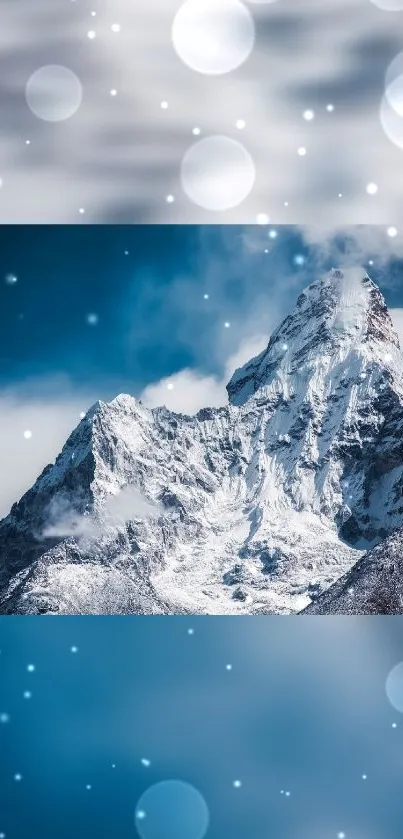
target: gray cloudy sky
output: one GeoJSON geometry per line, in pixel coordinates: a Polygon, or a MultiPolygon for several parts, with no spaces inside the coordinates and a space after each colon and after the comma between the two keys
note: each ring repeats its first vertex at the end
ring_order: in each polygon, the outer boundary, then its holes
{"type": "MultiPolygon", "coordinates": [[[[387,11],[377,6],[403,6],[396,0],[356,0],[277,0],[273,2],[244,1],[255,22],[256,40],[247,60],[231,72],[216,76],[193,71],[179,57],[172,46],[171,29],[182,0],[19,0],[0,0],[1,26],[0,38],[2,125],[0,140],[0,221],[5,222],[254,222],[258,213],[266,213],[277,223],[400,223],[403,151],[387,139],[379,117],[387,67],[403,47],[402,29],[403,11],[387,11]],[[180,169],[183,156],[192,144],[217,133],[241,142],[252,157],[256,170],[255,184],[247,197],[235,208],[222,212],[207,211],[190,200],[181,187],[180,169]],[[69,67],[79,78],[83,88],[82,104],[70,119],[49,123],[35,116],[26,103],[25,90],[30,76],[41,67],[57,63],[69,67]],[[302,117],[305,109],[312,109],[316,116],[308,122],[302,117]],[[365,189],[370,182],[378,186],[377,194],[368,195],[365,189]],[[200,128],[200,137],[191,134],[194,127],[200,128]],[[235,127],[239,119],[245,122],[244,129],[235,127]],[[306,156],[297,155],[300,147],[306,148],[306,156]],[[166,203],[167,194],[174,196],[174,203],[166,203]],[[111,31],[119,23],[120,32],[111,31]]],[[[217,42],[224,55],[236,57],[243,33],[228,26],[228,42],[217,42]]],[[[220,172],[214,172],[206,192],[220,188],[220,172]]],[[[399,116],[392,112],[394,131],[400,132],[399,116]]],[[[190,54],[199,46],[188,38],[190,54]]],[[[213,161],[207,155],[206,170],[213,161]]],[[[202,64],[209,59],[202,53],[202,64]]]]}

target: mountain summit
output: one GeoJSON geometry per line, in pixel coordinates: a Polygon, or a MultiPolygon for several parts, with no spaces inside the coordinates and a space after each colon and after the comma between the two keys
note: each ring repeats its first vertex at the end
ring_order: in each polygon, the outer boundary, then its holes
{"type": "MultiPolygon", "coordinates": [[[[292,313],[275,330],[265,351],[236,371],[227,386],[229,406],[205,409],[190,417],[161,408],[149,410],[133,397],[121,395],[108,404],[98,402],[72,433],[54,464],[48,467],[0,525],[0,613],[53,614],[124,613],[198,613],[202,614],[293,613],[327,602],[341,579],[365,566],[366,558],[403,525],[403,355],[381,292],[362,270],[334,270],[302,292],[292,313]]],[[[356,598],[360,611],[376,611],[377,591],[363,581],[364,596],[356,598]]],[[[392,593],[381,596],[400,604],[396,574],[392,593]]]]}

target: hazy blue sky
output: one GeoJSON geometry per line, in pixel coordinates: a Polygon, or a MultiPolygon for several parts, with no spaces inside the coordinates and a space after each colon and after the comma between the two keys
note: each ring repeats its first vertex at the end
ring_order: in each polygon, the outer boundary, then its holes
{"type": "MultiPolygon", "coordinates": [[[[100,396],[126,389],[137,395],[144,386],[191,366],[210,374],[222,374],[226,361],[244,339],[269,333],[278,320],[292,307],[301,288],[336,260],[344,259],[345,240],[340,239],[339,256],[335,245],[327,254],[320,239],[309,246],[303,228],[267,226],[235,227],[152,226],[134,227],[70,226],[7,226],[0,229],[0,381],[3,386],[33,377],[69,376],[74,386],[97,388],[100,396]],[[295,264],[296,255],[306,259],[303,266],[295,264]],[[88,323],[87,316],[96,314],[98,323],[88,323]],[[18,282],[6,282],[12,274],[18,282]]],[[[382,284],[390,306],[399,306],[403,299],[403,264],[392,257],[397,244],[378,228],[384,239],[380,255],[376,237],[373,250],[359,254],[373,277],[382,284]],[[383,253],[389,245],[390,266],[383,253]],[[395,282],[391,283],[391,266],[396,274],[395,282]],[[367,267],[371,257],[375,264],[367,267]]]]}
{"type": "MultiPolygon", "coordinates": [[[[203,795],[210,812],[210,827],[205,839],[268,839],[336,839],[339,832],[349,839],[401,839],[403,717],[389,702],[384,688],[390,670],[403,658],[403,618],[314,618],[293,617],[243,618],[109,617],[0,618],[0,714],[8,714],[10,720],[0,724],[0,829],[8,839],[96,837],[127,839],[136,835],[133,814],[139,798],[149,786],[170,778],[192,783],[203,795]],[[142,758],[151,761],[149,768],[142,765],[142,758]]],[[[189,834],[171,830],[166,817],[165,832],[146,835],[146,839],[195,839],[189,834]]]]}

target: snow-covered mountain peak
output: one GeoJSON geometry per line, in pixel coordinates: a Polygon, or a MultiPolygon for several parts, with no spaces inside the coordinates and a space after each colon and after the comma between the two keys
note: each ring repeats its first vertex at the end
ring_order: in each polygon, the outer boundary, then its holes
{"type": "Polygon", "coordinates": [[[381,292],[362,268],[345,270],[333,269],[318,281],[314,282],[301,293],[291,314],[287,316],[273,333],[267,348],[236,371],[227,386],[230,403],[238,406],[243,404],[260,389],[270,387],[279,390],[287,379],[287,391],[291,387],[290,374],[302,379],[310,370],[309,379],[317,371],[322,381],[326,382],[325,367],[329,376],[335,369],[340,373],[342,363],[358,368],[357,373],[366,374],[367,364],[376,359],[381,365],[400,356],[399,342],[381,292]]]}
{"type": "Polygon", "coordinates": [[[403,358],[382,294],[363,270],[332,270],[300,295],[293,310],[273,333],[267,349],[236,372],[227,387],[231,404],[217,408],[207,407],[190,417],[162,407],[150,410],[134,397],[122,393],[109,403],[96,402],[74,430],[59,455],[0,524],[0,613],[261,613],[297,612],[351,568],[366,548],[375,545],[403,523],[403,358]]]}

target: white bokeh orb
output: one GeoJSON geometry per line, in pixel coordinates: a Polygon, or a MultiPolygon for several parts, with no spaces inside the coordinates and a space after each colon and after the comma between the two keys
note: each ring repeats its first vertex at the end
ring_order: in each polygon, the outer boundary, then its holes
{"type": "Polygon", "coordinates": [[[392,108],[401,116],[403,116],[403,53],[399,52],[389,65],[386,71],[385,78],[385,95],[392,108]]]}
{"type": "Polygon", "coordinates": [[[383,11],[399,11],[403,10],[403,0],[371,0],[372,3],[378,8],[383,11]]]}
{"type": "Polygon", "coordinates": [[[27,104],[34,115],[45,121],[56,122],[68,119],[77,111],[81,104],[83,94],[81,82],[74,72],[68,68],[60,65],[48,65],[40,68],[31,75],[27,83],[25,92],[27,104]]]}
{"type": "Polygon", "coordinates": [[[140,798],[135,811],[135,824],[138,833],[142,839],[204,839],[209,826],[210,817],[206,801],[200,792],[190,784],[176,780],[167,780],[155,784],[147,789],[140,798]]]}
{"type": "Polygon", "coordinates": [[[389,102],[385,94],[382,98],[380,110],[380,120],[384,131],[387,137],[397,146],[403,149],[403,116],[399,115],[389,102]]]}
{"type": "Polygon", "coordinates": [[[395,709],[403,713],[403,662],[399,662],[390,672],[386,681],[386,693],[389,701],[395,709]]]}
{"type": "Polygon", "coordinates": [[[252,15],[240,0],[186,0],[175,16],[172,27],[172,38],[174,49],[182,61],[194,71],[205,74],[217,75],[230,72],[242,64],[249,56],[253,48],[255,36],[255,30],[252,15]]]}
{"type": "Polygon", "coordinates": [[[205,209],[215,211],[224,211],[235,207],[242,203],[251,191],[255,181],[256,172],[252,157],[242,144],[232,139],[222,135],[214,135],[199,141],[191,146],[185,154],[181,166],[181,178],[182,188],[191,201],[205,209]]]}

